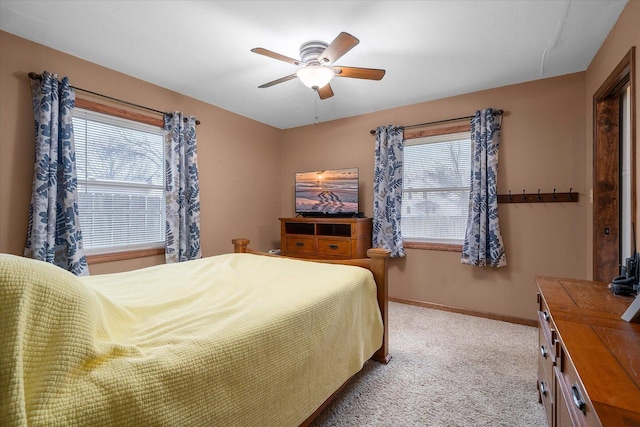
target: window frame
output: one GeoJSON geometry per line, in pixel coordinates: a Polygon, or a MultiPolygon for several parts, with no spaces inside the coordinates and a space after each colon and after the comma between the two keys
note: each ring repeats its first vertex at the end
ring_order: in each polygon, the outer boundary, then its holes
{"type": "MultiPolygon", "coordinates": [[[[162,128],[164,128],[164,118],[153,117],[135,112],[100,103],[84,98],[76,98],[75,103],[76,108],[92,111],[142,123],[162,128]]],[[[132,259],[161,255],[165,254],[165,248],[160,246],[150,248],[126,250],[122,251],[105,252],[98,254],[92,254],[86,255],[87,261],[89,265],[94,264],[132,259]]]]}
{"type": "MultiPolygon", "coordinates": [[[[466,124],[452,125],[442,127],[412,131],[404,131],[404,140],[408,140],[433,136],[452,134],[471,131],[471,127],[470,123],[464,123],[466,124]]],[[[404,248],[412,249],[441,251],[450,252],[462,252],[464,244],[439,242],[433,241],[429,242],[406,239],[403,236],[403,244],[404,248]]]]}

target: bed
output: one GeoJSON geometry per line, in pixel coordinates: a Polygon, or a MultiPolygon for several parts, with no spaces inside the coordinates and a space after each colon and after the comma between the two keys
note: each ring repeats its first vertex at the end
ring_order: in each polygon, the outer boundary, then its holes
{"type": "Polygon", "coordinates": [[[371,249],[367,259],[346,261],[346,266],[337,261],[315,262],[263,255],[248,248],[249,239],[234,239],[234,253],[120,273],[79,278],[51,264],[11,255],[0,255],[0,323],[3,329],[0,344],[0,426],[42,425],[51,426],[88,425],[291,426],[308,425],[340,388],[372,358],[385,364],[389,359],[386,329],[387,251],[371,249]]]}

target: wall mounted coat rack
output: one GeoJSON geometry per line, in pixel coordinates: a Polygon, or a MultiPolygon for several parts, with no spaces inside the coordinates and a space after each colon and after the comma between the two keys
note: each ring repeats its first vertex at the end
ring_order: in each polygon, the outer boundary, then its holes
{"type": "Polygon", "coordinates": [[[568,193],[557,193],[555,187],[553,193],[541,193],[539,188],[537,193],[526,193],[526,189],[521,192],[523,193],[512,194],[511,190],[508,194],[498,195],[498,203],[536,203],[579,202],[579,193],[573,192],[571,187],[568,193]]]}

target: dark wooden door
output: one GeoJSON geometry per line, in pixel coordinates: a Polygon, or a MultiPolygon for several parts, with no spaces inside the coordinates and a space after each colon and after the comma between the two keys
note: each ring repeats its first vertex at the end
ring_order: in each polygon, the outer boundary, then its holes
{"type": "MultiPolygon", "coordinates": [[[[636,201],[635,142],[636,138],[635,119],[635,47],[632,47],[608,78],[594,95],[594,138],[593,229],[593,271],[594,281],[610,281],[620,273],[621,257],[621,230],[626,228],[630,234],[634,233],[631,226],[636,221],[636,201]],[[629,113],[630,121],[627,125],[630,129],[629,151],[630,161],[630,188],[624,191],[629,191],[630,217],[631,224],[621,227],[621,130],[621,112],[625,109],[621,106],[624,92],[630,88],[629,113]]],[[[632,234],[631,241],[636,241],[636,236],[632,234]]]]}
{"type": "Polygon", "coordinates": [[[596,275],[594,279],[598,281],[610,281],[619,274],[620,256],[620,191],[619,108],[618,98],[610,97],[596,102],[596,136],[594,154],[595,158],[594,165],[594,271],[596,275]]]}

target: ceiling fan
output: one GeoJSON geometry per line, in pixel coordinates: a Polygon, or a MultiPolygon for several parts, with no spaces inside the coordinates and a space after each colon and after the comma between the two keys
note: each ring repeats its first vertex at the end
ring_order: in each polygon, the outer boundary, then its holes
{"type": "Polygon", "coordinates": [[[357,38],[345,32],[341,32],[330,44],[320,41],[308,41],[300,46],[300,60],[294,59],[263,48],[257,48],[251,49],[252,52],[263,55],[301,67],[296,73],[278,79],[259,86],[259,88],[265,88],[297,78],[301,80],[303,84],[315,90],[321,99],[331,98],[334,94],[329,83],[333,77],[342,77],[375,80],[381,80],[385,74],[385,70],[379,69],[339,66],[333,65],[337,60],[359,43],[357,38]]]}

